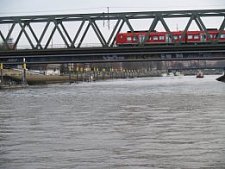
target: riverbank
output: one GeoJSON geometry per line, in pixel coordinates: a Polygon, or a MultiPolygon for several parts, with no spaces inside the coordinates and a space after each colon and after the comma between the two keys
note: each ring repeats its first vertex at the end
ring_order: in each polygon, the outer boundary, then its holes
{"type": "MultiPolygon", "coordinates": [[[[70,82],[68,83],[81,82],[86,82],[103,80],[112,79],[117,79],[145,77],[153,77],[160,76],[162,72],[163,71],[156,71],[158,70],[150,71],[141,71],[129,70],[127,71],[113,71],[109,72],[103,71],[78,72],[66,74],[58,75],[51,75],[35,74],[28,71],[26,71],[26,77],[25,82],[29,85],[37,85],[59,83],[65,83],[70,82]]],[[[23,72],[17,70],[8,69],[4,70],[4,85],[12,86],[15,85],[15,86],[23,83],[22,80],[23,72]]]]}
{"type": "MultiPolygon", "coordinates": [[[[99,81],[111,79],[120,79],[133,78],[152,77],[156,77],[163,76],[161,75],[168,73],[165,71],[160,70],[142,71],[131,70],[123,71],[100,71],[78,72],[72,72],[68,74],[54,75],[47,75],[35,73],[29,72],[31,71],[26,71],[26,80],[22,81],[23,71],[19,70],[9,69],[4,69],[4,82],[1,84],[0,82],[0,89],[8,89],[23,88],[28,86],[29,85],[42,85],[60,83],[73,83],[86,82],[99,81]],[[28,84],[26,85],[21,85],[23,84],[28,84]]],[[[225,77],[223,76],[216,80],[221,81],[225,82],[225,77]]],[[[187,72],[185,72],[185,75],[187,75],[187,72]]]]}

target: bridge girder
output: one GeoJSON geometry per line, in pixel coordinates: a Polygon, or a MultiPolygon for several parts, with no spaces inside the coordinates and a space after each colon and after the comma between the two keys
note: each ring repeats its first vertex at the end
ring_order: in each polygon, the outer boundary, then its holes
{"type": "MultiPolygon", "coordinates": [[[[149,25],[148,33],[146,35],[143,42],[146,42],[149,34],[153,31],[159,22],[161,22],[163,27],[170,35],[172,39],[174,38],[168,25],[167,24],[165,19],[170,18],[189,18],[189,20],[183,31],[182,37],[184,37],[190,26],[193,20],[195,21],[199,29],[205,32],[208,38],[210,39],[210,36],[204,23],[202,19],[204,17],[224,17],[222,23],[219,28],[219,35],[221,34],[225,27],[225,9],[218,10],[194,10],[164,11],[142,12],[107,13],[83,14],[60,15],[24,16],[14,16],[0,17],[0,25],[11,25],[7,33],[3,33],[4,31],[0,29],[0,38],[3,42],[8,50],[12,48],[8,43],[12,35],[12,33],[15,29],[19,29],[18,37],[15,37],[15,42],[12,47],[15,49],[23,34],[24,35],[29,44],[31,49],[48,49],[54,35],[57,30],[66,48],[81,48],[88,31],[92,28],[97,38],[101,44],[101,47],[113,47],[115,43],[116,35],[120,32],[124,25],[128,25],[127,26],[130,30],[132,34],[135,31],[130,21],[130,20],[151,19],[153,20],[152,23],[144,23],[149,25]],[[107,39],[104,35],[96,22],[99,21],[111,21],[111,20],[115,21],[115,25],[111,32],[109,37],[107,39]],[[75,35],[73,38],[63,24],[66,22],[72,22],[79,23],[79,27],[74,30],[75,35]],[[33,23],[41,23],[45,25],[43,30],[38,37],[37,32],[32,26],[33,23]],[[43,39],[47,36],[47,32],[51,32],[50,33],[45,44],[43,44],[43,39]],[[48,26],[52,23],[53,27],[48,26]]],[[[217,39],[218,40],[212,43],[217,43],[219,39],[218,35],[217,39]]]]}
{"type": "Polygon", "coordinates": [[[115,48],[90,48],[64,49],[60,49],[36,50],[26,50],[8,51],[4,51],[0,52],[0,63],[18,65],[22,63],[25,58],[27,64],[38,64],[69,63],[95,63],[118,62],[135,62],[158,61],[176,61],[199,60],[225,60],[225,56],[224,55],[225,51],[224,44],[218,45],[208,45],[210,46],[202,45],[197,46],[195,45],[171,46],[133,47],[115,48]],[[176,57],[171,57],[174,56],[176,55],[176,57]],[[182,57],[179,56],[182,55],[182,57]]]}

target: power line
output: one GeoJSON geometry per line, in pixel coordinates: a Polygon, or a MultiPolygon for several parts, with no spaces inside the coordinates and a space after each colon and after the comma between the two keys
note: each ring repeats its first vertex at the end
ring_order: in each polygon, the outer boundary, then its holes
{"type": "MultiPolygon", "coordinates": [[[[135,6],[137,7],[129,6],[119,6],[103,7],[85,8],[79,8],[67,9],[51,10],[47,10],[29,11],[22,11],[10,12],[4,11],[6,12],[0,12],[0,16],[2,14],[11,14],[9,15],[16,14],[31,14],[53,13],[57,12],[70,13],[74,13],[74,11],[82,11],[90,13],[90,11],[95,10],[104,12],[106,8],[107,10],[107,14],[109,11],[109,7],[112,12],[120,12],[116,9],[122,9],[127,11],[128,10],[135,10],[133,9],[140,10],[140,9],[147,10],[161,10],[168,9],[168,5],[166,6],[135,6]]],[[[177,6],[179,5],[175,6],[173,4],[173,6],[169,8],[174,9],[178,8],[181,9],[181,8],[185,9],[190,8],[190,9],[194,7],[192,5],[190,6],[177,6]]],[[[221,10],[221,6],[224,6],[224,4],[217,4],[215,5],[208,5],[204,7],[206,9],[211,8],[215,8],[219,7],[221,10]]],[[[195,6],[195,10],[197,8],[198,6],[195,6]]]]}

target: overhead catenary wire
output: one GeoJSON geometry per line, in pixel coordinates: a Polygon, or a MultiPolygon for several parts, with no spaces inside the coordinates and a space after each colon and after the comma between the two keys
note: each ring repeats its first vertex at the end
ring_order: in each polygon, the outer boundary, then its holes
{"type": "MultiPolygon", "coordinates": [[[[111,13],[112,12],[131,11],[150,10],[156,11],[157,10],[166,10],[168,9],[168,5],[164,6],[122,6],[106,6],[108,7],[103,6],[87,8],[70,8],[51,10],[41,10],[25,11],[27,10],[21,11],[16,11],[19,9],[5,9],[5,11],[0,12],[0,16],[3,15],[17,15],[36,14],[45,14],[64,13],[83,13],[98,12],[98,14],[101,10],[104,14],[105,9],[107,9],[107,14],[110,8],[111,13]]],[[[208,5],[204,7],[204,9],[208,9],[210,8],[214,9],[216,8],[221,9],[221,6],[224,6],[224,4],[218,4],[214,5],[208,5]]],[[[169,8],[178,9],[193,9],[193,6],[180,6],[178,5],[174,6],[174,5],[169,8]]],[[[195,9],[199,9],[200,7],[201,6],[196,6],[195,9]]]]}

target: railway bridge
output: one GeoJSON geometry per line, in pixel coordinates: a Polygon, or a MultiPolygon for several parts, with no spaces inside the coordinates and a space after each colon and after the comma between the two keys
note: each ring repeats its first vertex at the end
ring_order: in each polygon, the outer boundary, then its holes
{"type": "Polygon", "coordinates": [[[108,62],[123,62],[146,61],[159,61],[182,60],[224,60],[225,47],[225,43],[221,43],[220,39],[223,35],[225,24],[225,9],[218,9],[214,10],[193,10],[165,11],[109,13],[81,14],[54,15],[10,16],[0,17],[0,39],[1,45],[0,58],[0,62],[4,64],[22,64],[25,60],[27,64],[33,64],[66,63],[85,63],[108,62]],[[170,36],[172,40],[176,40],[173,33],[174,29],[167,22],[185,18],[187,23],[183,24],[181,39],[184,37],[191,27],[192,23],[196,24],[198,30],[204,32],[205,36],[210,40],[206,43],[195,43],[185,44],[180,41],[175,41],[175,43],[147,45],[145,44],[151,32],[155,31],[160,23],[162,28],[170,36]],[[140,25],[144,27],[146,33],[141,42],[133,46],[116,46],[116,36],[123,31],[128,31],[133,34],[138,31],[135,27],[135,22],[140,28],[140,25]],[[217,18],[221,22],[216,29],[218,33],[213,39],[208,31],[210,30],[204,22],[206,18],[213,22],[217,18]],[[91,39],[96,38],[94,46],[88,46],[84,43],[85,39],[91,39]],[[54,46],[53,41],[61,40],[62,46],[54,46]],[[170,55],[173,57],[161,57],[170,55]],[[92,31],[92,35],[88,34],[92,31]]]}

